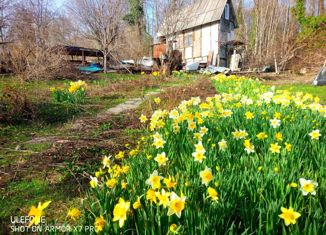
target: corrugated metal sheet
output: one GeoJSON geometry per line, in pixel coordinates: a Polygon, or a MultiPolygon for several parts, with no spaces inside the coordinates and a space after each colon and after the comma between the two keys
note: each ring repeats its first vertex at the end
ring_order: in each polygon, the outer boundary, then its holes
{"type": "MultiPolygon", "coordinates": [[[[194,4],[184,9],[179,13],[177,18],[180,19],[178,23],[177,31],[180,31],[190,29],[199,26],[218,21],[221,19],[227,0],[199,0],[194,4]]],[[[168,29],[164,29],[165,22],[162,27],[158,35],[161,36],[165,34],[168,29]]],[[[166,19],[167,22],[170,19],[166,19]]]]}

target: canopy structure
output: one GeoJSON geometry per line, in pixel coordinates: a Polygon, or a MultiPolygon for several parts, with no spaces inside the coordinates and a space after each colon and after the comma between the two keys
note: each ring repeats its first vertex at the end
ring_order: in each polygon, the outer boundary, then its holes
{"type": "Polygon", "coordinates": [[[53,47],[53,51],[58,52],[56,53],[61,53],[72,56],[81,56],[82,58],[82,64],[84,65],[86,62],[86,57],[96,57],[98,60],[100,56],[101,57],[103,58],[103,52],[99,50],[90,48],[87,48],[75,46],[62,45],[58,45],[58,46],[53,47]]]}

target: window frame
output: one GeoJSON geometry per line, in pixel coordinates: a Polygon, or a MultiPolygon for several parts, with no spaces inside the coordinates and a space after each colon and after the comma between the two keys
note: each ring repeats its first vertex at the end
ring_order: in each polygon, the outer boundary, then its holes
{"type": "Polygon", "coordinates": [[[191,34],[186,34],[185,37],[185,48],[189,47],[193,47],[193,33],[189,33],[191,34]],[[192,40],[189,40],[190,39],[192,40]]]}
{"type": "Polygon", "coordinates": [[[230,7],[229,3],[226,3],[224,17],[226,20],[230,20],[230,7]]]}

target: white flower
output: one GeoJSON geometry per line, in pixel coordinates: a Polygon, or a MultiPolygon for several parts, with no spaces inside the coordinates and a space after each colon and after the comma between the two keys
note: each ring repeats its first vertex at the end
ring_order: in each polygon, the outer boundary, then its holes
{"type": "Polygon", "coordinates": [[[223,151],[226,150],[227,146],[227,142],[223,139],[219,142],[218,141],[219,149],[223,151]]]}
{"type": "Polygon", "coordinates": [[[270,122],[271,126],[274,128],[276,128],[280,126],[281,124],[281,120],[274,118],[275,119],[271,119],[270,122]]]}
{"type": "Polygon", "coordinates": [[[102,159],[103,168],[106,168],[110,166],[110,160],[111,156],[107,157],[108,156],[104,156],[103,161],[102,159]]]}
{"type": "Polygon", "coordinates": [[[309,136],[310,136],[312,140],[319,140],[319,138],[321,135],[319,130],[313,130],[310,134],[309,132],[309,136]]]}
{"type": "Polygon", "coordinates": [[[318,185],[318,183],[312,180],[307,180],[303,178],[300,178],[299,181],[301,186],[300,190],[301,190],[303,195],[305,196],[309,194],[310,193],[312,195],[316,195],[316,193],[315,189],[318,185]]]}
{"type": "Polygon", "coordinates": [[[157,169],[156,171],[155,169],[152,174],[150,176],[146,181],[145,183],[149,185],[154,189],[160,188],[161,187],[161,183],[160,182],[163,177],[158,175],[157,169]]]}

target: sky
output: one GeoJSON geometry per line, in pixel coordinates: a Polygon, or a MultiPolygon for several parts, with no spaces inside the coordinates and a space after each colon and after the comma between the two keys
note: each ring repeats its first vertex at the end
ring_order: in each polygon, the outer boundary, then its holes
{"type": "Polygon", "coordinates": [[[53,0],[54,2],[55,7],[59,8],[60,7],[64,4],[65,0],[53,0]]]}

